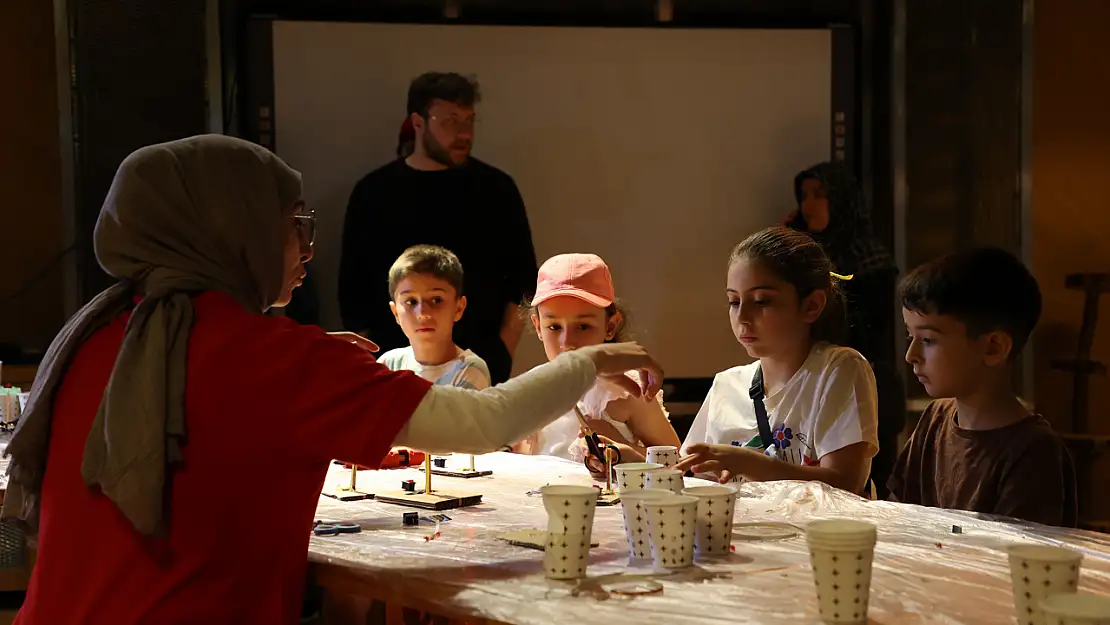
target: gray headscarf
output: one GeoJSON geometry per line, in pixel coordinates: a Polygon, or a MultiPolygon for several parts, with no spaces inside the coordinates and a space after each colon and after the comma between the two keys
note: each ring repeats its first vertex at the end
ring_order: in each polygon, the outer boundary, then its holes
{"type": "Polygon", "coordinates": [[[7,449],[10,480],[0,518],[19,518],[37,532],[42,481],[46,466],[54,398],[70,362],[83,340],[133,305],[135,296],[143,297],[134,310],[86,444],[81,470],[86,485],[99,488],[143,535],[166,535],[166,485],[173,465],[180,463],[186,438],[185,399],[187,349],[194,317],[191,293],[214,289],[231,295],[249,311],[262,313],[277,299],[283,286],[284,250],[289,225],[285,219],[301,196],[301,176],[264,147],[220,135],[204,135],[143,148],[129,155],[119,167],[96,224],[94,238],[96,256],[103,269],[120,282],[95,297],[66,323],[47,351],[33,385],[30,402],[7,449]]]}

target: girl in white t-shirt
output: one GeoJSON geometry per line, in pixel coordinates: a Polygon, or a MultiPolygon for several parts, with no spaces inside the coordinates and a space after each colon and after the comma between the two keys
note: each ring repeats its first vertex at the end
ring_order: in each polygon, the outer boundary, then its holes
{"type": "MultiPolygon", "coordinates": [[[[620,342],[625,320],[615,301],[615,294],[609,269],[601,258],[592,254],[561,254],[548,259],[539,269],[536,293],[532,302],[531,321],[550,361],[563,352],[607,342],[620,342]]],[[[681,444],[662,405],[662,392],[649,402],[636,397],[612,383],[600,381],[577,404],[590,426],[603,440],[616,444],[621,461],[641,459],[647,446],[681,444]]],[[[586,460],[591,470],[605,472],[598,462],[590,460],[578,418],[572,410],[531,437],[514,446],[514,452],[551,455],[579,461],[586,460]]]]}
{"type": "Polygon", "coordinates": [[[738,478],[755,481],[784,480],[818,480],[848,491],[863,492],[872,458],[878,449],[876,383],[870,364],[855,350],[834,345],[846,331],[843,304],[834,284],[831,263],[821,248],[807,234],[784,228],[770,228],[752,235],[734,249],[729,262],[726,290],[734,335],[756,362],[718,373],[686,439],[679,467],[716,475],[723,483],[738,478]],[[757,413],[759,393],[767,417],[762,433],[757,413]]]}

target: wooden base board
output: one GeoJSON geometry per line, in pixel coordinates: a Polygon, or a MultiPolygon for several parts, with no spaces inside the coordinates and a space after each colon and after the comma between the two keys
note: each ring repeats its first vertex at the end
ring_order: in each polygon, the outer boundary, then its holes
{"type": "MultiPolygon", "coordinates": [[[[460,478],[471,478],[488,476],[494,473],[490,470],[476,470],[472,471],[468,469],[451,469],[432,467],[432,475],[460,478]]],[[[421,466],[419,470],[423,471],[425,469],[421,466]]]]}
{"type": "Polygon", "coordinates": [[[340,501],[356,501],[376,498],[374,494],[358,491],[354,491],[347,489],[336,489],[332,491],[326,491],[322,493],[325,496],[336,499],[340,501]]]}
{"type": "Polygon", "coordinates": [[[620,497],[619,493],[614,492],[610,494],[600,493],[596,505],[600,507],[614,506],[620,503],[620,497]]]}
{"type": "MultiPolygon", "coordinates": [[[[497,539],[505,541],[512,545],[544,551],[547,538],[547,532],[542,530],[517,530],[496,536],[497,539]]],[[[591,540],[591,548],[599,546],[599,542],[595,540],[591,540]]]]}
{"type": "Polygon", "coordinates": [[[385,503],[434,510],[446,510],[477,505],[481,503],[482,495],[478,494],[454,494],[436,491],[429,495],[422,492],[413,493],[405,491],[391,491],[376,494],[376,500],[385,503]]]}

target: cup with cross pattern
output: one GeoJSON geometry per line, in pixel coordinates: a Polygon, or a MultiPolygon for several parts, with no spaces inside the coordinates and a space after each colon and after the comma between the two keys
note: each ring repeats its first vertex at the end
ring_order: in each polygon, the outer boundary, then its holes
{"type": "Polygon", "coordinates": [[[1076,550],[1046,545],[1021,544],[1009,546],[1008,551],[1016,616],[1020,625],[1045,625],[1045,618],[1039,603],[1051,595],[1077,592],[1082,554],[1076,550]]]}
{"type": "Polygon", "coordinates": [[[548,521],[543,563],[545,576],[550,579],[576,579],[585,577],[586,573],[594,516],[599,490],[591,486],[563,485],[549,485],[540,489],[548,521]]]}

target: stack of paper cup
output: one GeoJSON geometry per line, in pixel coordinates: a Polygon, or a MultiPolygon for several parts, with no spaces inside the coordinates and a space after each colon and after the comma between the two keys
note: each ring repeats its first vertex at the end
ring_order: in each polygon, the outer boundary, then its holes
{"type": "Polygon", "coordinates": [[[694,521],[697,509],[698,498],[682,495],[668,497],[650,498],[642,502],[648,513],[648,523],[651,551],[654,569],[674,569],[688,567],[693,564],[693,552],[695,533],[695,525],[694,521]]]}
{"type": "Polygon", "coordinates": [[[645,475],[650,472],[655,470],[662,469],[662,465],[655,463],[625,463],[614,466],[614,469],[617,475],[618,487],[618,492],[622,494],[635,491],[643,490],[646,486],[645,481],[645,475]]]}
{"type": "Polygon", "coordinates": [[[1044,545],[1019,544],[1008,548],[1015,609],[1018,621],[1021,625],[1045,625],[1045,618],[1039,607],[1041,601],[1052,595],[1061,594],[1072,594],[1077,593],[1080,566],[1082,554],[1076,550],[1044,545]]]}
{"type": "Polygon", "coordinates": [[[645,560],[650,560],[652,556],[650,544],[647,510],[644,504],[646,500],[664,497],[672,497],[676,495],[668,490],[646,489],[641,491],[628,492],[621,495],[621,501],[627,540],[630,561],[645,560]]]}
{"type": "Polygon", "coordinates": [[[862,623],[867,619],[871,573],[874,549],[877,539],[877,533],[875,524],[845,519],[814,521],[807,526],[806,532],[821,617],[826,623],[862,623]]]}
{"type": "Polygon", "coordinates": [[[736,489],[730,486],[698,486],[684,489],[681,494],[696,497],[698,501],[695,523],[695,555],[701,558],[708,558],[726,556],[730,553],[733,520],[736,502],[736,489]]]}
{"type": "Polygon", "coordinates": [[[683,472],[676,469],[661,468],[649,472],[645,474],[645,488],[652,488],[672,491],[676,494],[681,494],[684,487],[683,472]]]}
{"type": "Polygon", "coordinates": [[[674,446],[649,446],[646,450],[646,458],[647,462],[660,464],[666,468],[671,468],[678,460],[678,448],[674,446]]]}
{"type": "Polygon", "coordinates": [[[548,515],[548,530],[543,563],[546,577],[553,579],[574,579],[585,577],[594,516],[599,490],[591,486],[561,485],[549,485],[540,489],[545,509],[548,515]]]}
{"type": "Polygon", "coordinates": [[[1085,594],[1077,594],[1067,593],[1053,595],[1044,600],[1039,604],[1044,616],[1046,625],[1110,625],[1110,597],[1085,594]]]}

